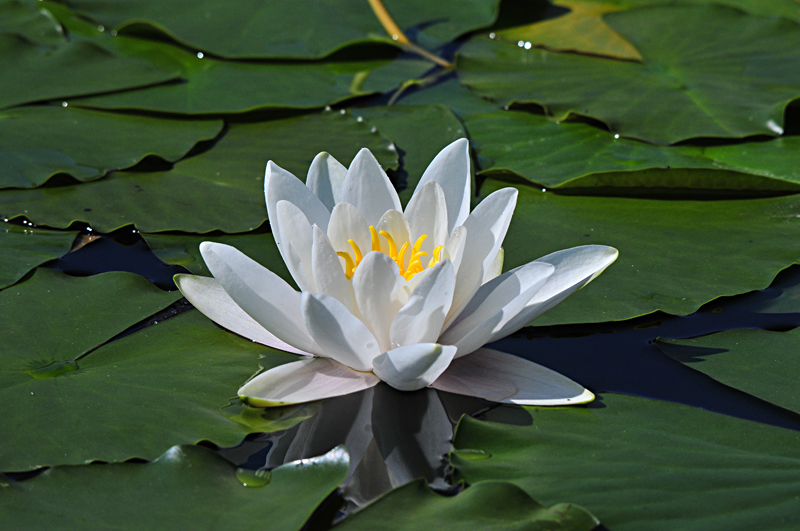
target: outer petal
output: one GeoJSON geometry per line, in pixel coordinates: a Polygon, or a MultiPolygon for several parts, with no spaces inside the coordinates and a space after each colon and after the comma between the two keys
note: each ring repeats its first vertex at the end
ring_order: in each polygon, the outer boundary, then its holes
{"type": "Polygon", "coordinates": [[[456,291],[448,320],[448,324],[456,317],[469,301],[483,282],[484,272],[491,268],[507,232],[516,203],[518,192],[512,188],[504,188],[491,194],[479,204],[466,220],[463,226],[467,229],[462,261],[457,270],[456,291]]]}
{"type": "Polygon", "coordinates": [[[463,395],[474,396],[497,402],[539,406],[572,405],[590,402],[594,399],[594,395],[580,385],[560,374],[545,367],[515,356],[490,349],[482,348],[467,356],[455,359],[444,373],[430,386],[436,389],[463,395]]]}
{"type": "Polygon", "coordinates": [[[489,341],[494,341],[509,335],[525,326],[537,317],[558,304],[571,294],[578,290],[596,277],[607,267],[616,260],[618,253],[616,248],[599,245],[587,245],[559,251],[539,259],[535,262],[548,263],[554,266],[555,270],[544,285],[515,317],[493,334],[489,341]]]}
{"type": "Polygon", "coordinates": [[[346,252],[352,255],[353,250],[347,240],[351,239],[357,244],[363,254],[366,254],[371,248],[371,236],[366,220],[361,214],[356,207],[348,203],[338,203],[332,211],[330,221],[327,230],[327,235],[331,244],[335,251],[342,252],[346,252]]]}
{"type": "Polygon", "coordinates": [[[239,306],[256,321],[280,339],[300,350],[314,354],[320,354],[319,348],[304,325],[300,304],[300,294],[279,277],[231,246],[210,242],[203,242],[200,247],[201,253],[209,269],[235,303],[239,306]]]}
{"type": "Polygon", "coordinates": [[[351,287],[340,264],[340,259],[337,255],[324,232],[315,224],[313,230],[313,240],[311,250],[311,265],[317,292],[332,296],[341,302],[350,312],[355,314],[355,305],[351,287]]]}
{"type": "Polygon", "coordinates": [[[464,223],[469,214],[471,189],[471,181],[469,143],[467,139],[459,139],[444,148],[434,159],[425,171],[422,176],[416,190],[419,191],[424,184],[433,181],[438,182],[443,189],[448,217],[447,228],[448,234],[452,233],[454,228],[464,223]]]}
{"type": "Polygon", "coordinates": [[[272,407],[311,401],[353,393],[372,387],[380,381],[378,377],[368,372],[356,372],[330,359],[324,358],[312,358],[289,363],[271,369],[256,376],[239,389],[238,395],[256,407],[272,407]]]}
{"type": "Polygon", "coordinates": [[[225,328],[248,339],[270,347],[293,353],[305,355],[309,354],[282,341],[275,336],[258,323],[236,304],[215,278],[183,274],[179,274],[174,277],[176,285],[193,306],[216,323],[225,328]]]}
{"type": "Polygon", "coordinates": [[[456,320],[442,335],[439,342],[456,345],[459,349],[459,356],[463,356],[477,349],[490,340],[493,333],[499,330],[525,308],[527,303],[546,282],[555,269],[551,264],[532,262],[495,278],[482,286],[456,320]]]}
{"type": "Polygon", "coordinates": [[[414,391],[430,385],[447,369],[456,353],[456,347],[440,345],[435,343],[422,343],[403,346],[384,353],[375,358],[373,372],[382,380],[398,390],[405,391],[414,391]]]}
{"type": "Polygon", "coordinates": [[[312,162],[307,175],[306,185],[323,204],[330,211],[334,208],[335,204],[341,201],[341,191],[346,177],[347,169],[332,156],[325,152],[321,152],[316,156],[312,162]]]}
{"type": "Polygon", "coordinates": [[[265,177],[265,193],[268,215],[276,241],[279,245],[279,235],[276,205],[280,200],[286,200],[298,207],[306,216],[310,224],[316,224],[325,230],[327,229],[330,212],[311,190],[292,174],[269,161],[266,168],[265,177]]]}
{"type": "Polygon", "coordinates": [[[435,265],[425,277],[415,288],[408,301],[398,312],[391,324],[390,331],[391,347],[420,343],[432,343],[436,341],[441,333],[444,321],[451,305],[455,283],[455,273],[449,259],[435,265]]]}
{"type": "Polygon", "coordinates": [[[314,281],[314,277],[312,269],[311,252],[313,236],[313,231],[307,218],[297,206],[285,200],[277,202],[276,209],[279,223],[278,230],[281,236],[275,240],[281,242],[278,246],[285,263],[294,280],[302,291],[317,291],[314,281]]]}
{"type": "Polygon", "coordinates": [[[400,200],[390,180],[370,151],[363,147],[353,160],[348,170],[342,191],[342,201],[350,203],[357,207],[370,225],[376,225],[385,211],[392,209],[402,211],[400,200]]]}
{"type": "Polygon", "coordinates": [[[302,312],[306,325],[322,351],[325,355],[353,369],[360,371],[372,371],[372,360],[381,353],[377,341],[365,324],[349,312],[344,305],[332,297],[320,294],[302,293],[302,312]]]}
{"type": "Polygon", "coordinates": [[[381,353],[390,349],[389,331],[394,317],[407,300],[407,295],[404,289],[405,279],[399,275],[399,266],[388,256],[379,252],[370,252],[363,259],[351,280],[354,295],[361,320],[365,323],[377,340],[381,353]]]}
{"type": "Polygon", "coordinates": [[[447,227],[447,210],[444,193],[438,182],[431,181],[417,188],[405,211],[405,215],[408,220],[410,228],[410,236],[409,240],[412,246],[421,235],[428,235],[421,247],[421,250],[427,253],[427,261],[431,258],[434,247],[438,245],[444,245],[449,234],[447,227]]]}

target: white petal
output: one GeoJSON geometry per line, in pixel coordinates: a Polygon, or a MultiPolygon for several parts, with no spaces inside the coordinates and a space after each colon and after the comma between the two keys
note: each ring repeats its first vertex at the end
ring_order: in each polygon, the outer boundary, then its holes
{"type": "Polygon", "coordinates": [[[491,268],[504,239],[515,208],[518,191],[512,188],[504,188],[491,194],[479,204],[466,220],[463,226],[467,229],[462,261],[457,270],[456,283],[456,291],[448,320],[448,324],[457,316],[472,297],[483,282],[484,272],[491,268]]]}
{"type": "Polygon", "coordinates": [[[453,263],[454,269],[457,272],[463,259],[464,249],[466,241],[467,230],[462,224],[461,226],[456,227],[448,239],[443,250],[442,259],[448,258],[453,263]]]}
{"type": "MultiPolygon", "coordinates": [[[[384,231],[389,233],[394,241],[396,246],[396,250],[399,251],[404,243],[408,242],[410,238],[410,227],[408,222],[403,214],[396,210],[389,210],[383,214],[376,227],[377,232],[384,231]]],[[[387,240],[382,235],[379,239],[381,244],[381,252],[388,254],[390,248],[387,240]]]]}
{"type": "Polygon", "coordinates": [[[404,213],[411,229],[409,241],[413,245],[420,236],[428,235],[420,249],[427,253],[427,260],[423,259],[423,264],[431,258],[434,247],[445,244],[449,233],[447,229],[447,210],[444,193],[439,183],[432,181],[417,188],[404,213]]]}
{"type": "Polygon", "coordinates": [[[507,336],[527,325],[537,317],[555,306],[567,297],[591,281],[617,259],[618,252],[615,248],[601,245],[586,245],[556,252],[541,258],[535,262],[548,263],[554,266],[555,270],[544,285],[526,305],[522,311],[493,335],[490,341],[494,341],[507,336]]]}
{"type": "Polygon", "coordinates": [[[307,328],[325,355],[357,371],[372,371],[372,360],[381,353],[377,341],[363,322],[349,312],[343,304],[334,298],[323,294],[303,293],[301,302],[303,315],[307,328]]]}
{"type": "Polygon", "coordinates": [[[375,386],[381,380],[372,373],[354,371],[335,361],[325,358],[312,358],[289,363],[271,369],[256,376],[239,389],[238,395],[255,407],[273,407],[312,401],[356,392],[375,386]]]}
{"type": "Polygon", "coordinates": [[[313,241],[311,251],[311,264],[317,293],[329,295],[340,301],[350,312],[354,313],[355,306],[351,287],[340,264],[340,260],[322,229],[315,225],[313,229],[313,241]]]}
{"type": "Polygon", "coordinates": [[[307,174],[306,185],[320,200],[326,207],[330,211],[334,208],[335,204],[341,201],[341,192],[347,172],[347,169],[332,156],[325,152],[321,152],[314,158],[307,174]]]}
{"type": "Polygon", "coordinates": [[[444,373],[430,386],[436,389],[463,395],[474,396],[497,402],[539,406],[572,405],[590,402],[594,399],[594,395],[577,383],[552,370],[519,357],[489,349],[483,347],[467,356],[455,359],[444,373]]]}
{"type": "Polygon", "coordinates": [[[378,341],[379,348],[383,353],[391,348],[389,333],[392,321],[399,310],[408,299],[404,289],[405,279],[401,277],[399,267],[389,256],[379,252],[370,252],[363,259],[351,280],[354,295],[359,315],[378,341]]]}
{"type": "Polygon", "coordinates": [[[316,224],[325,230],[327,229],[330,212],[311,190],[292,174],[269,161],[266,168],[265,177],[265,194],[269,219],[277,244],[279,235],[276,205],[280,200],[286,200],[298,207],[305,215],[311,224],[316,224]]]}
{"type": "Polygon", "coordinates": [[[391,182],[371,152],[367,148],[362,148],[353,160],[348,170],[343,188],[341,201],[353,204],[364,216],[369,224],[375,226],[385,211],[392,209],[401,211],[402,207],[398,196],[391,182]]]}
{"type": "Polygon", "coordinates": [[[436,341],[441,333],[444,321],[451,305],[455,283],[455,273],[449,259],[435,265],[425,277],[414,289],[407,303],[400,309],[392,322],[390,330],[391,347],[419,343],[432,343],[436,341]]]}
{"type": "Polygon", "coordinates": [[[216,323],[225,328],[248,339],[276,349],[304,355],[309,354],[282,341],[259,324],[235,303],[231,297],[227,294],[218,281],[214,278],[183,274],[178,274],[174,278],[176,285],[193,306],[216,323]]]}
{"type": "Polygon", "coordinates": [[[499,276],[502,272],[503,265],[504,261],[504,249],[501,247],[496,254],[493,261],[491,265],[484,273],[483,284],[499,276]]]}
{"type": "Polygon", "coordinates": [[[281,278],[231,246],[210,242],[203,242],[199,248],[208,268],[234,302],[262,326],[283,341],[303,351],[319,355],[319,348],[304,325],[300,304],[300,294],[281,278]]]}
{"type": "Polygon", "coordinates": [[[493,334],[499,330],[524,309],[529,300],[542,288],[555,269],[551,264],[536,262],[532,262],[501,275],[481,286],[467,306],[454,322],[441,336],[440,343],[456,345],[459,350],[459,356],[467,355],[489,341],[493,334]]]}
{"type": "Polygon", "coordinates": [[[413,391],[428,386],[440,376],[450,364],[456,352],[456,347],[440,345],[435,343],[420,343],[400,347],[386,352],[375,358],[373,372],[383,381],[395,388],[402,391],[413,391]]]}
{"type": "Polygon", "coordinates": [[[452,233],[455,227],[463,224],[469,215],[471,188],[471,181],[469,143],[467,139],[459,139],[444,148],[434,159],[425,171],[422,176],[416,190],[419,191],[422,186],[431,181],[438,182],[442,187],[445,196],[448,219],[447,233],[452,233]]]}
{"type": "Polygon", "coordinates": [[[371,250],[371,234],[368,228],[368,224],[357,208],[348,203],[338,203],[332,211],[330,220],[327,231],[327,235],[331,244],[335,251],[349,253],[352,257],[353,252],[352,248],[348,242],[350,238],[356,243],[362,253],[365,254],[371,250]]]}
{"type": "Polygon", "coordinates": [[[280,200],[276,206],[277,215],[279,222],[278,230],[280,234],[275,240],[281,242],[278,246],[287,268],[300,289],[304,291],[317,292],[314,282],[314,277],[311,265],[311,252],[313,233],[310,223],[302,211],[295,205],[285,200],[280,200]]]}

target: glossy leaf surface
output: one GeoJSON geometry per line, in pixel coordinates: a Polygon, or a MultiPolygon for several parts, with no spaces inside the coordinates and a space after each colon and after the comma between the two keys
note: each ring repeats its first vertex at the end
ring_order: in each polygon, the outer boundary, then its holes
{"type": "Polygon", "coordinates": [[[53,231],[37,228],[30,228],[4,223],[0,227],[0,288],[4,288],[14,283],[35,267],[50,260],[64,255],[69,251],[76,236],[77,231],[53,231]]]}

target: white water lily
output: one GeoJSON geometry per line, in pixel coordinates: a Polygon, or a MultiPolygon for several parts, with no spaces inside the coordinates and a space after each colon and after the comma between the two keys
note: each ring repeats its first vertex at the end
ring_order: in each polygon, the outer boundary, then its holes
{"type": "Polygon", "coordinates": [[[516,204],[517,189],[505,188],[490,194],[470,213],[471,182],[468,140],[459,139],[442,150],[429,164],[405,210],[385,172],[369,150],[361,149],[347,169],[327,153],[320,153],[312,163],[305,183],[270,161],[266,167],[265,191],[268,214],[277,246],[300,291],[231,246],[204,241],[200,251],[214,278],[185,275],[176,276],[176,284],[191,303],[219,325],[261,344],[306,356],[302,360],[275,367],[252,378],[238,392],[254,406],[275,406],[310,401],[361,391],[383,381],[400,390],[415,390],[426,387],[503,402],[530,405],[582,404],[595,398],[591,392],[559,373],[518,357],[481,347],[513,333],[593,279],[617,258],[617,250],[608,246],[590,245],[559,251],[502,274],[503,252],[501,247],[516,204]]]}

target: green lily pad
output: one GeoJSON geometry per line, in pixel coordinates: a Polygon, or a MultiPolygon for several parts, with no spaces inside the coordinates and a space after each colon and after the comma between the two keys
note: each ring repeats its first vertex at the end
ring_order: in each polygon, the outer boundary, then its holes
{"type": "Polygon", "coordinates": [[[7,217],[24,215],[36,223],[56,227],[67,227],[75,220],[87,222],[96,230],[106,233],[131,223],[144,232],[176,230],[199,233],[217,230],[232,233],[249,231],[261,225],[267,217],[263,190],[265,165],[269,159],[303,179],[314,156],[321,151],[328,151],[347,166],[361,147],[369,147],[385,168],[397,168],[397,154],[390,142],[369,124],[344,113],[329,111],[293,118],[256,123],[233,124],[210,151],[179,161],[171,171],[150,173],[128,172],[114,173],[103,179],[88,183],[30,190],[6,190],[0,194],[0,212],[7,217]]]}
{"type": "Polygon", "coordinates": [[[362,116],[377,127],[381,132],[389,137],[403,154],[402,160],[405,177],[401,185],[400,197],[403,204],[407,203],[414,191],[418,182],[428,165],[442,149],[457,139],[466,137],[464,126],[459,120],[447,107],[440,105],[431,105],[422,107],[371,107],[354,110],[355,113],[362,116]]]}
{"type": "Polygon", "coordinates": [[[74,100],[70,100],[70,104],[107,109],[132,109],[185,114],[232,113],[273,108],[314,108],[336,103],[351,98],[394,89],[404,81],[422,76],[431,66],[430,62],[415,58],[397,58],[398,53],[391,50],[375,59],[316,62],[245,62],[227,61],[198,55],[165,43],[127,37],[119,37],[112,39],[104,39],[97,42],[123,55],[148,61],[165,69],[178,69],[184,82],[74,100]]]}
{"type": "Polygon", "coordinates": [[[800,329],[785,332],[746,329],[726,331],[693,339],[658,339],[655,344],[665,354],[723,383],[793,411],[800,413],[800,397],[797,392],[797,383],[800,379],[800,329]]]}
{"type": "Polygon", "coordinates": [[[294,286],[294,282],[282,258],[271,233],[259,233],[258,232],[226,235],[222,234],[197,235],[191,234],[169,233],[141,233],[141,235],[159,259],[163,262],[184,267],[196,275],[207,276],[212,276],[200,254],[199,247],[202,242],[209,241],[230,245],[238,249],[275,273],[294,286]]]}
{"type": "MultiPolygon", "coordinates": [[[[68,4],[76,10],[89,15],[109,27],[135,34],[138,29],[159,31],[192,48],[227,58],[320,58],[348,45],[363,43],[392,41],[367,3],[361,0],[317,0],[313,2],[274,1],[255,4],[246,0],[231,0],[223,5],[213,1],[178,0],[166,3],[155,0],[141,1],[131,0],[105,3],[88,0],[69,0],[68,4]]],[[[450,41],[462,34],[491,24],[496,17],[499,0],[446,0],[438,2],[419,0],[386,0],[386,7],[400,27],[405,30],[413,28],[422,44],[439,44],[450,41]]]]}
{"type": "Polygon", "coordinates": [[[656,146],[622,138],[583,123],[555,122],[543,116],[526,113],[498,111],[468,118],[465,123],[482,162],[482,175],[516,174],[538,185],[550,188],[630,188],[629,193],[638,193],[632,188],[673,190],[690,188],[708,190],[791,192],[800,192],[800,167],[797,154],[800,150],[800,137],[784,137],[768,141],[709,147],[681,146],[656,146]]]}
{"type": "Polygon", "coordinates": [[[156,84],[177,78],[180,74],[176,69],[163,70],[139,59],[120,57],[91,42],[77,41],[54,47],[35,44],[20,36],[0,33],[0,71],[15,72],[15,76],[0,76],[0,109],[27,103],[114,91],[156,84]]]}
{"type": "Polygon", "coordinates": [[[0,396],[8,411],[0,431],[4,443],[0,452],[0,470],[17,471],[61,464],[81,464],[94,460],[123,461],[132,457],[154,459],[173,444],[192,444],[204,439],[226,446],[237,444],[249,430],[246,425],[227,418],[223,410],[240,385],[262,365],[267,367],[295,359],[223,331],[198,312],[187,312],[112,342],[103,344],[115,335],[181,297],[179,292],[164,293],[142,278],[128,273],[110,273],[84,278],[72,278],[53,271],[39,270],[31,280],[0,292],[0,307],[5,315],[17,316],[6,324],[1,353],[0,396]]]}
{"type": "Polygon", "coordinates": [[[477,483],[455,497],[446,497],[433,493],[424,480],[416,480],[392,491],[377,501],[346,519],[337,527],[344,530],[361,529],[408,530],[424,522],[426,528],[457,529],[467,531],[522,529],[533,531],[591,531],[601,522],[580,506],[567,503],[559,503],[549,507],[543,507],[520,488],[510,483],[493,481],[477,483]]]}
{"type": "Polygon", "coordinates": [[[60,25],[48,11],[40,9],[33,3],[16,0],[5,0],[0,3],[0,32],[14,33],[22,36],[32,42],[45,45],[57,45],[66,42],[66,38],[60,25]]]}
{"type": "Polygon", "coordinates": [[[29,228],[3,223],[0,227],[0,281],[0,289],[4,288],[15,283],[28,272],[41,264],[64,255],[69,251],[78,231],[54,231],[37,228],[29,228]]]}
{"type": "Polygon", "coordinates": [[[644,59],[644,64],[531,49],[483,38],[470,41],[460,50],[457,65],[461,81],[479,93],[504,103],[519,102],[540,104],[558,119],[577,114],[602,120],[614,133],[655,143],[671,143],[695,137],[743,137],[760,134],[776,136],[783,132],[784,108],[800,94],[800,25],[786,19],[756,17],[728,7],[705,5],[701,6],[664,6],[638,9],[606,14],[604,20],[638,49],[644,59]]]}
{"type": "Polygon", "coordinates": [[[0,482],[0,514],[5,522],[13,522],[15,529],[48,529],[79,528],[131,530],[152,529],[204,529],[249,530],[269,525],[272,529],[299,530],[314,510],[347,475],[348,461],[344,452],[313,460],[310,464],[291,463],[268,471],[263,487],[245,488],[236,476],[236,468],[210,449],[197,446],[174,446],[152,463],[127,463],[87,466],[54,467],[36,477],[20,482],[0,482]]]}
{"type": "MultiPolygon", "coordinates": [[[[536,320],[535,325],[595,322],[627,319],[659,310],[680,315],[692,314],[703,304],[720,296],[742,293],[767,287],[779,271],[800,260],[800,196],[791,196],[765,199],[712,201],[674,201],[605,197],[566,196],[519,185],[519,198],[505,243],[505,269],[510,269],[555,251],[584,244],[602,244],[616,247],[620,253],[618,260],[588,286],[536,320]]],[[[482,185],[481,196],[507,185],[500,181],[489,179],[482,185]]]]}
{"type": "Polygon", "coordinates": [[[0,112],[0,164],[5,169],[0,178],[0,188],[11,187],[29,188],[41,185],[56,173],[66,173],[81,181],[97,179],[112,170],[133,166],[148,155],[156,155],[170,162],[180,159],[199,141],[212,139],[222,130],[222,120],[196,121],[183,121],[128,115],[104,113],[58,106],[41,106],[10,109],[0,112]]]}
{"type": "Polygon", "coordinates": [[[754,528],[789,531],[800,526],[800,433],[671,403],[611,394],[603,395],[601,403],[589,408],[530,409],[534,418],[533,426],[521,427],[481,422],[464,416],[456,431],[451,462],[455,469],[455,479],[474,483],[490,480],[510,481],[544,504],[567,499],[590,510],[611,530],[750,530],[754,528]]]}
{"type": "Polygon", "coordinates": [[[446,102],[447,107],[458,117],[463,120],[476,115],[493,112],[499,110],[499,106],[481,97],[459,83],[454,75],[423,89],[414,89],[403,92],[396,102],[396,107],[407,106],[415,106],[436,105],[446,102]]]}

